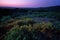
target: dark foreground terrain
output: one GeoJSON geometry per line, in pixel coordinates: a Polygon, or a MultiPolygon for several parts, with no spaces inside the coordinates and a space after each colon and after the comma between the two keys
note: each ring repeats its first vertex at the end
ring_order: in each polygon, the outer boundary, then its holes
{"type": "Polygon", "coordinates": [[[0,8],[0,40],[60,40],[60,6],[54,6],[56,7],[52,7],[40,8],[0,8]]]}

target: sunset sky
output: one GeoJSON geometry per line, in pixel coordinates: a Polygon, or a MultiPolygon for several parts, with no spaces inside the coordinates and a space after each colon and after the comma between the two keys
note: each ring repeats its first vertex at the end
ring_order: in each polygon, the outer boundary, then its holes
{"type": "Polygon", "coordinates": [[[0,0],[0,6],[13,7],[42,7],[53,6],[60,5],[60,0],[0,0]]]}

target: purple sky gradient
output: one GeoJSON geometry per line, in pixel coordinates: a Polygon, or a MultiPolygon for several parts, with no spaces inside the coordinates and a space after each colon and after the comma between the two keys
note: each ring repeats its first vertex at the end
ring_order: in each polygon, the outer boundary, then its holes
{"type": "Polygon", "coordinates": [[[60,5],[60,0],[0,0],[0,6],[13,7],[42,7],[53,6],[60,5]]]}

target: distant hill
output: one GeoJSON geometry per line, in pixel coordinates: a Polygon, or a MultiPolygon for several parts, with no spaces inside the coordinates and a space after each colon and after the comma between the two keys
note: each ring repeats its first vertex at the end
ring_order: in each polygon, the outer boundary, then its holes
{"type": "Polygon", "coordinates": [[[43,10],[52,11],[57,12],[55,11],[60,11],[60,6],[51,6],[53,7],[49,7],[43,8],[43,10]]]}
{"type": "Polygon", "coordinates": [[[23,8],[11,7],[0,7],[0,10],[6,10],[4,11],[9,10],[37,10],[35,11],[40,10],[52,11],[60,11],[60,6],[49,6],[51,7],[46,7],[34,8],[23,8]]]}
{"type": "Polygon", "coordinates": [[[46,12],[51,11],[56,12],[60,12],[60,6],[53,6],[49,7],[45,7],[35,8],[19,8],[7,7],[0,7],[0,15],[9,15],[15,12],[25,12],[23,13],[30,11],[35,12],[33,11],[37,12],[35,11],[40,12],[46,12]]]}

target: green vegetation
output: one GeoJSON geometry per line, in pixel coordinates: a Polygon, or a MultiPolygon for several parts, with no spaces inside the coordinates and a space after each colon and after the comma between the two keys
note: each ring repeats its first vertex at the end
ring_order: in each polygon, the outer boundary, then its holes
{"type": "MultiPolygon", "coordinates": [[[[38,38],[38,34],[33,33],[36,32],[36,31],[43,34],[46,34],[46,36],[51,37],[49,35],[47,35],[48,33],[46,31],[47,31],[49,32],[57,28],[54,27],[52,22],[45,22],[45,21],[42,21],[42,22],[38,23],[37,22],[33,24],[33,26],[30,23],[27,22],[32,21],[33,22],[32,20],[33,20],[32,18],[21,18],[20,20],[16,20],[16,21],[14,21],[14,25],[13,25],[13,28],[9,31],[6,33],[7,35],[5,36],[5,40],[30,40],[30,39],[35,39],[36,40],[37,39],[38,40],[39,39],[39,40],[43,40],[40,38],[40,39],[38,38]],[[22,22],[23,25],[20,25],[19,27],[18,22],[20,22],[21,23],[22,22]],[[35,35],[37,35],[36,37],[35,35]],[[20,21],[20,20],[22,20],[20,21]],[[23,20],[25,20],[23,21],[23,20]],[[24,24],[25,23],[25,24],[24,24]],[[27,23],[27,24],[26,24],[27,23]],[[47,33],[47,34],[46,34],[47,33]],[[35,34],[35,35],[34,34],[35,34]],[[32,35],[32,36],[31,35],[32,35]]],[[[39,34],[40,36],[41,34],[39,34]]],[[[52,36],[52,35],[51,36],[52,36]]],[[[41,36],[42,37],[42,36],[41,36]]]]}
{"type": "MultiPolygon", "coordinates": [[[[0,26],[2,26],[0,28],[3,28],[3,27],[6,28],[7,31],[6,31],[5,37],[4,37],[4,40],[48,40],[49,37],[51,40],[54,39],[55,40],[56,37],[56,40],[57,40],[58,34],[57,33],[59,33],[60,30],[60,20],[57,19],[60,19],[59,17],[60,17],[60,13],[56,13],[56,12],[31,12],[31,14],[26,12],[27,15],[18,16],[14,15],[14,18],[12,18],[10,15],[9,16],[4,16],[4,17],[3,16],[1,20],[0,26]],[[57,36],[55,36],[56,34],[57,36]],[[37,17],[37,18],[36,18],[37,17]],[[53,36],[54,36],[54,37],[53,36]]],[[[21,14],[20,14],[21,15],[21,14]]],[[[60,34],[59,34],[60,35],[60,34]]],[[[60,36],[59,37],[60,37],[60,36]]]]}

